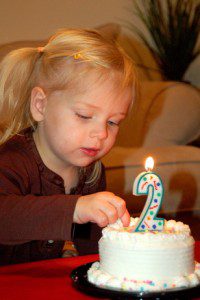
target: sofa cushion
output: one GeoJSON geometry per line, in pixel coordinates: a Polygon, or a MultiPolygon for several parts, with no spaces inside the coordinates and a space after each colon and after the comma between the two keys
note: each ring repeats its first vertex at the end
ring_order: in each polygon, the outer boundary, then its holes
{"type": "Polygon", "coordinates": [[[155,145],[159,146],[174,145],[184,145],[196,139],[200,134],[200,94],[197,89],[188,84],[176,83],[171,83],[173,84],[166,85],[155,94],[151,102],[151,104],[146,113],[145,121],[143,129],[143,146],[151,146],[155,145]]]}

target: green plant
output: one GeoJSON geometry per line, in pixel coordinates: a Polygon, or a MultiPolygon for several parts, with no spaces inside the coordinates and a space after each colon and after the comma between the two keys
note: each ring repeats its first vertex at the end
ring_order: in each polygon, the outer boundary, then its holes
{"type": "Polygon", "coordinates": [[[199,43],[200,35],[200,1],[198,0],[132,0],[133,5],[133,9],[132,13],[139,18],[147,30],[146,34],[134,24],[130,22],[127,23],[128,28],[136,33],[150,51],[158,64],[164,78],[168,80],[176,80],[181,81],[184,79],[184,75],[189,66],[196,58],[200,53],[200,47],[199,43]]]}

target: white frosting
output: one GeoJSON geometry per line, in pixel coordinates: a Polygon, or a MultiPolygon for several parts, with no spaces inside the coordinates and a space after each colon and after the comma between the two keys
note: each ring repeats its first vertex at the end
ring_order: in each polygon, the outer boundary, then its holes
{"type": "Polygon", "coordinates": [[[169,289],[177,287],[186,287],[198,284],[200,281],[200,268],[198,263],[194,264],[194,240],[190,233],[189,226],[182,223],[171,220],[165,222],[163,232],[131,232],[139,218],[132,219],[129,228],[124,228],[120,220],[115,223],[104,228],[102,232],[102,237],[99,242],[99,247],[100,263],[94,263],[88,273],[88,278],[90,282],[100,286],[107,286],[129,290],[156,290],[169,289]]]}

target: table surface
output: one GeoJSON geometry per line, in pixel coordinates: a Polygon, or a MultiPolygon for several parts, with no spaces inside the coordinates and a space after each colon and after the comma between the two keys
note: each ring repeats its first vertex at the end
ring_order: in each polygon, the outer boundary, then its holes
{"type": "MultiPolygon", "coordinates": [[[[32,300],[41,299],[56,300],[77,299],[79,300],[98,299],[87,295],[77,290],[73,285],[70,275],[73,269],[86,263],[98,260],[98,255],[89,255],[85,256],[81,256],[72,258],[62,258],[51,260],[40,261],[36,262],[6,266],[4,267],[0,267],[0,300],[32,300]]],[[[200,262],[200,241],[197,241],[195,247],[195,259],[200,262]]],[[[195,299],[200,299],[200,295],[199,298],[195,299]]]]}

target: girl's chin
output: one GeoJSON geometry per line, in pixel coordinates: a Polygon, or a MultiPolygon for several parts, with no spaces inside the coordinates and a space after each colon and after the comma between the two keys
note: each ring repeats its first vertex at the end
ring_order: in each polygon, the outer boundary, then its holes
{"type": "Polygon", "coordinates": [[[97,160],[95,159],[89,159],[85,160],[87,159],[79,161],[78,161],[74,164],[78,167],[86,167],[90,165],[95,161],[97,160]]]}
{"type": "Polygon", "coordinates": [[[96,161],[101,159],[102,155],[101,156],[99,152],[95,157],[91,157],[84,154],[84,156],[74,158],[72,163],[72,160],[71,162],[74,166],[81,167],[86,167],[90,165],[96,161]]]}

